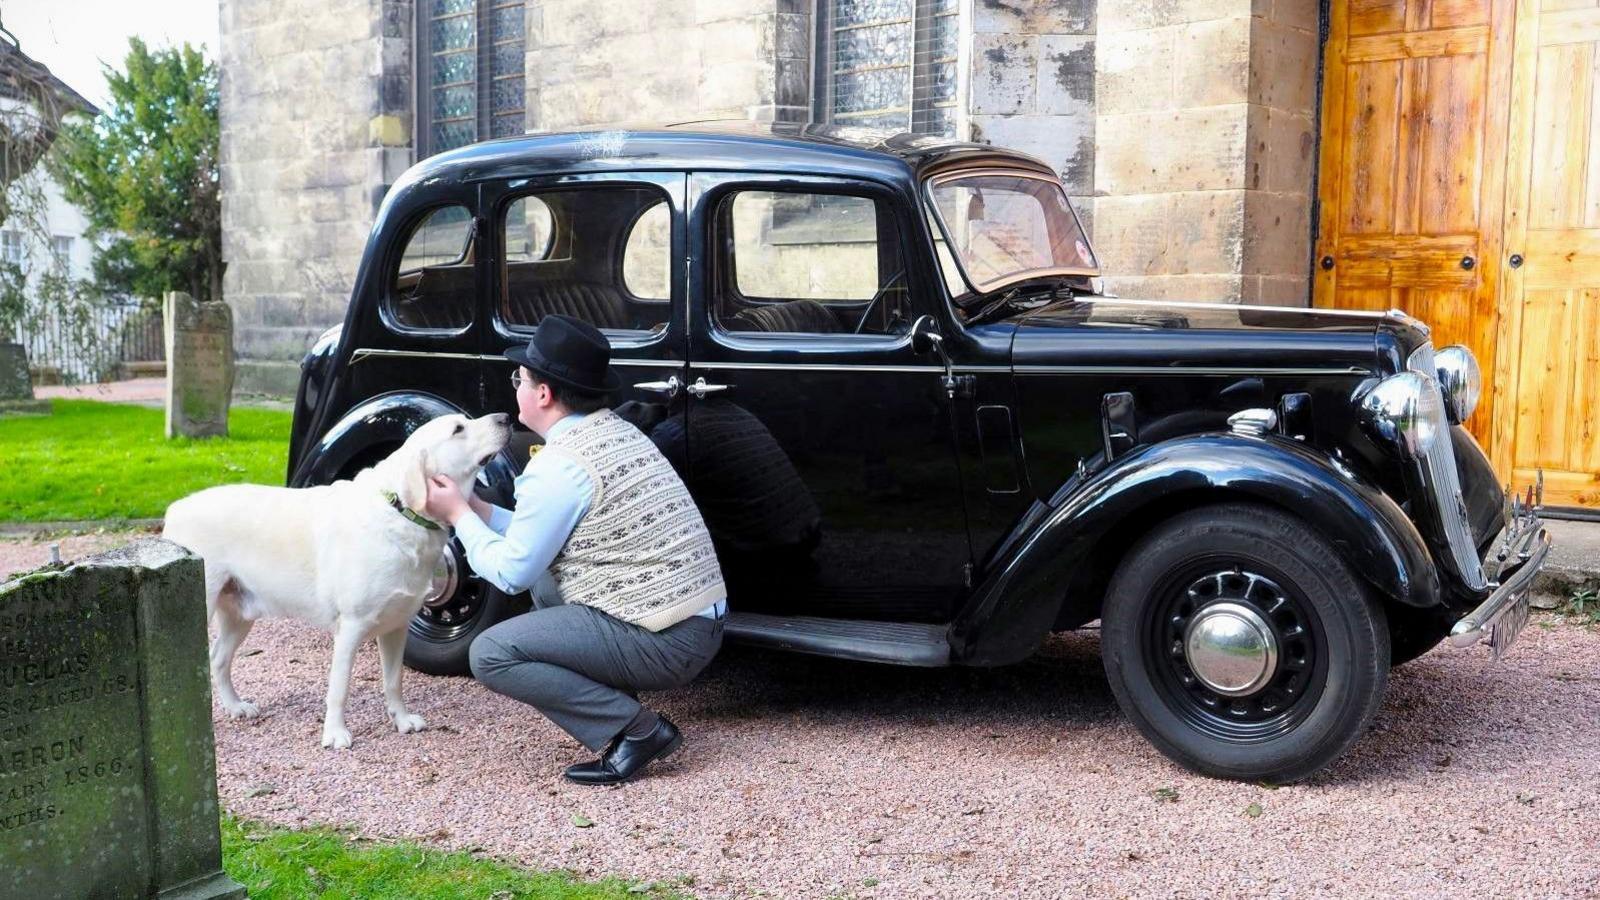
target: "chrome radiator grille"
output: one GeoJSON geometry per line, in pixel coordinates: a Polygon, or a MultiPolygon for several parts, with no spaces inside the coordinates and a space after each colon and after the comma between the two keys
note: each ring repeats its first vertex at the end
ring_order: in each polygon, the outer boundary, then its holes
{"type": "MultiPolygon", "coordinates": [[[[1481,590],[1488,585],[1473,539],[1469,519],[1460,485],[1454,452],[1450,425],[1442,401],[1437,408],[1435,427],[1437,436],[1426,453],[1425,464],[1428,486],[1434,495],[1456,571],[1470,589],[1481,590]]],[[[1418,347],[1407,360],[1407,369],[1427,376],[1434,384],[1438,378],[1434,360],[1434,349],[1430,341],[1418,347]]]]}

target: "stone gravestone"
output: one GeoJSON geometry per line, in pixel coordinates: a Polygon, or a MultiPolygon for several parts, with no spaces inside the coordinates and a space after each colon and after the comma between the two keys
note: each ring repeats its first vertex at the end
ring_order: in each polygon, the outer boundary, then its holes
{"type": "Polygon", "coordinates": [[[184,292],[168,292],[164,298],[164,337],[167,360],[166,437],[226,436],[228,432],[228,413],[234,377],[231,310],[224,302],[198,302],[184,292]]]}
{"type": "Polygon", "coordinates": [[[50,412],[50,401],[35,399],[28,364],[26,348],[18,343],[0,342],[0,413],[11,412],[50,412]]]}
{"type": "Polygon", "coordinates": [[[94,557],[62,570],[37,572],[0,585],[0,897],[39,900],[96,898],[241,899],[245,892],[221,871],[202,562],[175,544],[148,538],[119,551],[94,557]]]}

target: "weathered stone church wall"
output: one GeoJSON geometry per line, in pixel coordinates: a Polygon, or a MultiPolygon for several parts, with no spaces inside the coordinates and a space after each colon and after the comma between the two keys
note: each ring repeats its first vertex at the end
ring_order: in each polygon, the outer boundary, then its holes
{"type": "Polygon", "coordinates": [[[1029,153],[1049,163],[1059,173],[1087,228],[1092,217],[1095,135],[1095,23],[1098,0],[974,0],[970,60],[969,114],[970,138],[1029,153]]]}
{"type": "Polygon", "coordinates": [[[809,119],[811,22],[811,0],[632,0],[623,3],[592,0],[534,0],[528,4],[527,78],[529,130],[550,131],[597,125],[655,123],[718,118],[797,120],[809,119]]]}
{"type": "Polygon", "coordinates": [[[1319,5],[1313,0],[1100,0],[1096,83],[1095,238],[1109,289],[1124,296],[1303,305],[1309,300],[1310,216],[1317,131],[1315,114],[1319,5]]]}
{"type": "Polygon", "coordinates": [[[320,332],[342,320],[373,215],[389,184],[411,164],[412,0],[221,0],[220,95],[223,253],[227,264],[223,295],[234,311],[238,390],[292,393],[298,380],[298,360],[320,332]]]}

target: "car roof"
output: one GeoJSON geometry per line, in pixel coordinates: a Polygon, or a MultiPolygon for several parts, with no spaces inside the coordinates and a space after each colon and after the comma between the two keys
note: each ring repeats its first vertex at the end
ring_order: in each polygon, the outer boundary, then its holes
{"type": "Polygon", "coordinates": [[[631,170],[685,170],[841,174],[904,183],[953,166],[998,165],[1023,168],[1054,176],[1053,170],[1040,160],[1014,151],[932,135],[904,133],[837,125],[729,120],[521,135],[478,143],[437,154],[415,165],[401,181],[440,179],[466,181],[562,173],[631,170]]]}

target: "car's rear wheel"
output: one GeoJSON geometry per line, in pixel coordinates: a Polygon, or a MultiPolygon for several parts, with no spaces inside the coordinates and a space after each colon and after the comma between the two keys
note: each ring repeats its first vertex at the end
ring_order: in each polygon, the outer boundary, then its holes
{"type": "Polygon", "coordinates": [[[1383,611],[1327,541],[1299,519],[1275,509],[1242,504],[1203,507],[1170,519],[1149,532],[1128,553],[1112,579],[1103,613],[1102,654],[1111,687],[1125,713],[1160,751],[1191,770],[1212,776],[1283,783],[1306,778],[1339,756],[1360,736],[1380,704],[1389,668],[1389,638],[1383,611]]]}
{"type": "Polygon", "coordinates": [[[418,671],[433,675],[470,675],[469,653],[472,641],[485,630],[513,613],[511,598],[471,570],[458,539],[452,538],[447,544],[429,597],[409,625],[405,656],[406,665],[418,671]]]}

